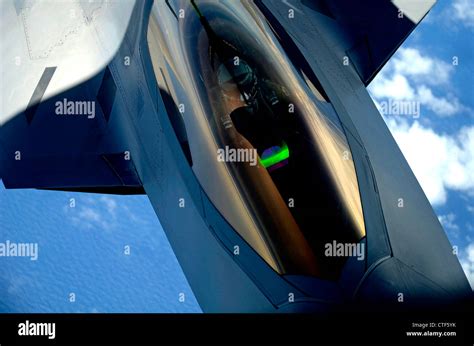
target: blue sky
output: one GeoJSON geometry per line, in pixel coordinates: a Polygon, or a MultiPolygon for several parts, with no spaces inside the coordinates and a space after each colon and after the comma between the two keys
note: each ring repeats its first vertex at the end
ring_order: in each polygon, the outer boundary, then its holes
{"type": "Polygon", "coordinates": [[[0,257],[0,312],[201,312],[158,220],[146,196],[115,196],[32,190],[6,190],[0,182],[0,242],[38,243],[38,259],[33,261],[25,257],[0,257]]]}
{"type": "MultiPolygon", "coordinates": [[[[31,190],[5,190],[0,182],[0,241],[35,242],[39,247],[38,261],[32,261],[28,258],[1,258],[0,273],[0,312],[200,312],[199,307],[173,253],[159,222],[147,198],[143,196],[112,196],[31,190]],[[126,245],[130,247],[130,255],[125,254],[126,245]],[[76,203],[71,208],[71,197],[76,203]],[[184,302],[178,299],[184,293],[184,302]],[[75,300],[71,301],[71,293],[75,295],[75,300]]],[[[473,286],[474,284],[474,121],[474,7],[471,0],[440,1],[370,85],[369,90],[377,104],[390,100],[411,100],[421,103],[420,117],[386,115],[384,118],[433,206],[452,244],[458,246],[460,260],[473,286]],[[453,57],[458,57],[458,65],[453,65],[453,57]]]]}
{"type": "Polygon", "coordinates": [[[453,246],[458,246],[460,260],[473,288],[474,286],[474,32],[474,2],[470,0],[458,0],[448,1],[440,0],[368,87],[369,91],[378,106],[391,101],[412,101],[420,103],[420,113],[418,118],[411,116],[386,114],[384,118],[438,216],[453,246]]]}

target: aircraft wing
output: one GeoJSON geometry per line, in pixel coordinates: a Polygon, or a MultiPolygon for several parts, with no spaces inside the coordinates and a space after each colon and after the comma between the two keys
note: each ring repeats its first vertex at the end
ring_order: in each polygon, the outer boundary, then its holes
{"type": "Polygon", "coordinates": [[[141,183],[120,131],[110,131],[107,123],[122,120],[110,118],[114,99],[118,92],[108,63],[116,54],[126,36],[128,23],[132,15],[135,1],[101,1],[87,2],[46,1],[4,1],[0,2],[1,24],[1,46],[2,62],[1,66],[0,143],[0,175],[6,188],[41,188],[125,194],[134,193],[143,193],[141,183]],[[82,115],[70,115],[79,110],[82,115]]]}
{"type": "Polygon", "coordinates": [[[437,0],[367,0],[362,2],[342,0],[284,0],[280,1],[268,0],[257,0],[260,9],[264,11],[267,18],[275,17],[282,18],[286,16],[286,20],[275,21],[294,39],[304,45],[305,43],[299,33],[311,30],[319,31],[321,35],[337,51],[342,63],[346,56],[357,72],[364,84],[368,85],[378,72],[433,6],[437,0]]]}

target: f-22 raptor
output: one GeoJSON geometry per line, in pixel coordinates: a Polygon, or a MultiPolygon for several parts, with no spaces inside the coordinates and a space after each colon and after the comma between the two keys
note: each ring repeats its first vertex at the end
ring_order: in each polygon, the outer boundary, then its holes
{"type": "Polygon", "coordinates": [[[368,0],[363,2],[339,0],[172,0],[140,1],[106,0],[57,2],[56,1],[1,1],[2,102],[0,117],[0,177],[7,189],[30,188],[117,194],[147,194],[202,309],[207,312],[323,312],[355,302],[375,306],[386,306],[403,301],[409,305],[451,304],[471,294],[470,286],[434,211],[365,88],[431,8],[435,0],[368,0]]]}

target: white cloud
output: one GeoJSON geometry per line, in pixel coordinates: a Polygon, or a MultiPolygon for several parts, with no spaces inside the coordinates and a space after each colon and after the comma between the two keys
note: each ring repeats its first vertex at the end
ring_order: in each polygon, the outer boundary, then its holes
{"type": "Polygon", "coordinates": [[[461,254],[460,259],[461,264],[470,284],[472,289],[474,290],[474,243],[471,243],[466,247],[465,254],[461,254]]]}
{"type": "Polygon", "coordinates": [[[101,196],[100,200],[104,203],[108,213],[112,215],[113,216],[115,216],[115,212],[117,207],[117,202],[113,199],[111,197],[105,196],[101,196]]]}
{"type": "Polygon", "coordinates": [[[99,213],[95,210],[89,207],[82,207],[80,211],[78,215],[79,215],[79,217],[85,221],[90,222],[97,222],[101,221],[101,217],[99,213]]]}
{"type": "Polygon", "coordinates": [[[404,119],[389,118],[387,123],[394,137],[428,198],[433,205],[441,205],[446,202],[448,189],[456,190],[474,194],[474,127],[464,127],[456,134],[452,136],[436,133],[433,129],[425,127],[416,121],[410,124],[404,119]]]}
{"type": "Polygon", "coordinates": [[[403,75],[399,74],[394,74],[390,77],[384,78],[377,77],[370,85],[370,91],[373,96],[377,98],[392,98],[398,100],[410,100],[414,99],[415,95],[415,91],[410,85],[407,78],[403,75]]]}
{"type": "Polygon", "coordinates": [[[438,59],[422,55],[419,50],[412,48],[400,48],[396,55],[394,56],[392,61],[393,69],[396,74],[400,74],[411,77],[415,79],[422,79],[430,84],[437,85],[449,82],[450,76],[454,68],[453,65],[438,59]]]}
{"type": "Polygon", "coordinates": [[[116,198],[107,196],[97,196],[92,195],[77,199],[75,207],[73,208],[65,206],[64,211],[70,216],[73,223],[82,227],[80,228],[92,229],[112,230],[118,223],[118,217],[125,217],[123,212],[127,213],[127,211],[124,207],[118,205],[116,198]]]}
{"type": "Polygon", "coordinates": [[[454,19],[458,20],[463,24],[468,27],[474,28],[474,5],[472,0],[455,0],[452,5],[454,19]]]}
{"type": "Polygon", "coordinates": [[[449,213],[449,214],[437,216],[440,222],[443,226],[446,231],[450,232],[454,237],[458,238],[459,236],[459,227],[455,221],[457,216],[453,213],[449,213]]]}
{"type": "Polygon", "coordinates": [[[90,229],[106,229],[106,230],[110,229],[111,225],[110,221],[107,216],[103,214],[102,210],[87,206],[81,206],[76,216],[73,216],[72,219],[74,223],[80,225],[85,228],[90,229]]]}
{"type": "Polygon", "coordinates": [[[435,113],[444,116],[450,116],[455,114],[463,110],[463,107],[455,97],[451,98],[448,102],[448,99],[441,97],[435,97],[430,89],[424,85],[421,85],[417,90],[417,98],[421,104],[425,105],[435,113]]]}
{"type": "MultiPolygon", "coordinates": [[[[406,118],[398,117],[390,117],[385,120],[429,200],[434,205],[442,205],[447,201],[448,190],[462,191],[474,197],[474,127],[464,127],[454,134],[450,135],[438,133],[416,121],[409,123],[406,118]]],[[[423,109],[429,109],[439,116],[451,116],[466,111],[473,112],[468,108],[463,106],[455,96],[449,94],[446,90],[449,84],[454,68],[451,64],[422,54],[419,50],[412,48],[401,48],[369,86],[369,90],[379,108],[385,100],[408,101],[421,104],[421,116],[424,116],[423,109]],[[441,98],[436,92],[444,94],[441,98]]]]}
{"type": "Polygon", "coordinates": [[[379,100],[384,99],[415,101],[419,102],[425,109],[429,109],[439,116],[451,116],[457,113],[468,111],[467,107],[463,106],[455,96],[446,92],[446,86],[449,84],[451,76],[454,71],[454,66],[442,60],[424,55],[418,50],[413,48],[400,48],[394,56],[369,86],[369,90],[371,95],[379,100]],[[444,96],[440,96],[433,90],[442,87],[442,91],[444,96]]]}
{"type": "Polygon", "coordinates": [[[440,215],[438,218],[441,223],[445,228],[450,229],[456,230],[460,228],[459,227],[455,222],[456,216],[454,213],[450,213],[445,215],[440,215]]]}

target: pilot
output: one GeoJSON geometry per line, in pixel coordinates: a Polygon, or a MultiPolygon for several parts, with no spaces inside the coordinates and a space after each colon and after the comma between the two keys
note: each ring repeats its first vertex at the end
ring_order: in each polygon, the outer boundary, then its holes
{"type": "Polygon", "coordinates": [[[288,102],[289,94],[285,88],[269,80],[258,77],[256,70],[252,69],[248,63],[244,60],[240,59],[238,64],[234,64],[233,59],[219,66],[217,73],[218,83],[223,93],[224,97],[231,99],[235,96],[235,86],[239,91],[238,95],[246,106],[235,109],[230,115],[233,123],[238,132],[251,142],[260,154],[266,149],[275,145],[280,145],[294,125],[294,120],[289,118],[295,115],[288,113],[288,102]]]}

